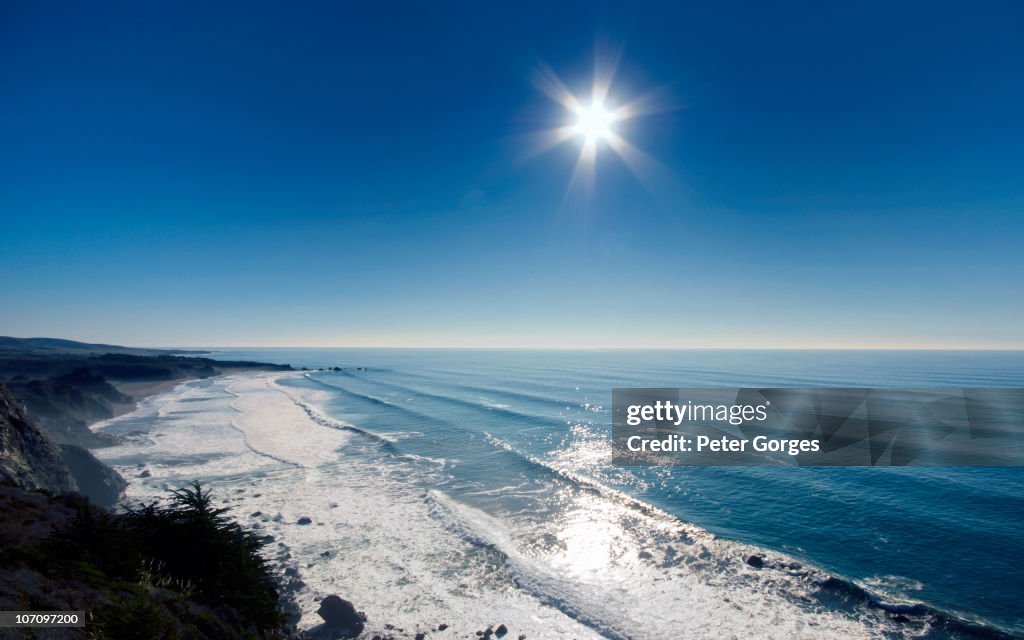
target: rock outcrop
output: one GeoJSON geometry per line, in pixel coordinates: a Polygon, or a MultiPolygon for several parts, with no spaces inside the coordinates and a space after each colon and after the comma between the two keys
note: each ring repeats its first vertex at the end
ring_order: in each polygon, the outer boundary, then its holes
{"type": "Polygon", "coordinates": [[[13,380],[8,383],[9,391],[24,403],[27,410],[57,443],[93,447],[113,444],[110,438],[95,434],[87,427],[90,423],[110,418],[115,415],[115,404],[130,404],[133,399],[120,393],[100,376],[91,376],[87,370],[80,370],[70,374],[46,380],[13,380]]]}

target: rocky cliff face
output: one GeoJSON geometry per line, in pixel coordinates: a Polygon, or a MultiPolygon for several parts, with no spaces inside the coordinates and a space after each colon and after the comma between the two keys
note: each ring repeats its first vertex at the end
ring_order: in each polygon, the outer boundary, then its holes
{"type": "Polygon", "coordinates": [[[11,395],[6,386],[0,384],[0,481],[28,489],[46,489],[57,493],[77,491],[78,486],[64,461],[61,449],[26,412],[24,406],[11,395]]]}
{"type": "Polygon", "coordinates": [[[113,445],[113,439],[92,432],[87,426],[91,423],[113,417],[117,406],[127,407],[133,404],[132,398],[120,392],[102,377],[83,367],[68,374],[47,379],[21,380],[11,380],[7,382],[8,390],[23,402],[30,415],[37,420],[49,435],[60,444],[72,444],[84,447],[98,447],[113,445]]]}
{"type": "Polygon", "coordinates": [[[45,489],[55,493],[80,492],[101,506],[112,506],[119,498],[126,486],[125,481],[114,471],[102,463],[84,449],[78,446],[57,444],[27,413],[24,405],[15,398],[4,385],[0,383],[0,482],[31,490],[45,489]]]}
{"type": "Polygon", "coordinates": [[[79,446],[67,444],[60,445],[64,461],[78,487],[78,491],[89,498],[93,503],[102,507],[110,507],[117,503],[127,487],[127,482],[114,470],[99,460],[87,450],[79,446]]]}

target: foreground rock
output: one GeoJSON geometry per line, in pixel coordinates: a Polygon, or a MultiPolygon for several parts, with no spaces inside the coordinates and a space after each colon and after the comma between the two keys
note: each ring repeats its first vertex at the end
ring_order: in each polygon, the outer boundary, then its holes
{"type": "Polygon", "coordinates": [[[335,629],[346,637],[354,638],[361,634],[365,625],[366,617],[364,613],[357,611],[352,603],[336,595],[330,595],[322,600],[317,613],[324,620],[326,625],[335,629]]]}

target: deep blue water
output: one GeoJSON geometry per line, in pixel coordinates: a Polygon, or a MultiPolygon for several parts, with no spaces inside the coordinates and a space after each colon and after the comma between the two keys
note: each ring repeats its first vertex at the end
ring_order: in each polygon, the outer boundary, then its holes
{"type": "Polygon", "coordinates": [[[780,551],[862,584],[897,601],[915,601],[1024,635],[1024,583],[1018,571],[1024,548],[1024,468],[617,468],[610,466],[610,407],[612,387],[866,386],[871,387],[1024,387],[1024,352],[740,351],[527,351],[327,349],[218,349],[215,357],[287,363],[297,367],[343,367],[343,372],[315,372],[294,383],[329,392],[325,412],[370,433],[411,433],[394,444],[404,453],[456,461],[437,482],[446,493],[491,514],[531,514],[540,518],[551,506],[541,492],[529,488],[548,468],[562,469],[621,491],[724,537],[780,551]]]}

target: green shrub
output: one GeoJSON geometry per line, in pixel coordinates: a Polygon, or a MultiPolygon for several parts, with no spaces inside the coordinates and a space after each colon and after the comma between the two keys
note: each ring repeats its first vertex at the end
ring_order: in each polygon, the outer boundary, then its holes
{"type": "Polygon", "coordinates": [[[160,640],[174,638],[174,622],[162,607],[145,593],[140,591],[130,595],[115,605],[107,607],[100,611],[98,616],[102,622],[102,630],[106,636],[120,640],[160,640]]]}

